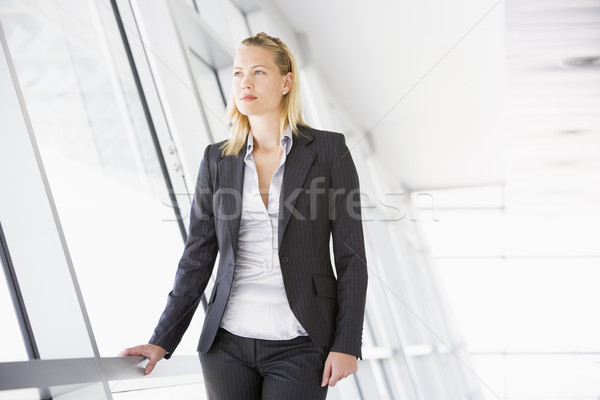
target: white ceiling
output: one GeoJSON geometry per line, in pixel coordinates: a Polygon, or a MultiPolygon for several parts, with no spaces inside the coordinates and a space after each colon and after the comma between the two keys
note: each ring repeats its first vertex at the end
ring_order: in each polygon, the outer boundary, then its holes
{"type": "Polygon", "coordinates": [[[322,73],[340,102],[357,121],[363,134],[367,134],[381,159],[409,189],[424,189],[505,183],[523,203],[566,206],[566,192],[570,203],[576,193],[580,203],[599,202],[600,152],[600,68],[567,69],[559,65],[562,58],[600,55],[600,0],[482,0],[401,2],[388,0],[355,1],[279,0],[269,2],[285,16],[295,31],[306,35],[311,61],[322,73]]]}
{"type": "Polygon", "coordinates": [[[575,57],[600,56],[600,0],[537,0],[519,1],[513,0],[507,4],[507,48],[509,97],[508,156],[508,193],[512,196],[507,200],[524,211],[535,209],[537,213],[570,217],[574,215],[589,217],[600,215],[597,205],[600,201],[600,68],[565,68],[560,66],[563,59],[575,57]]]}
{"type": "Polygon", "coordinates": [[[372,0],[368,2],[334,0],[325,2],[314,0],[299,2],[285,0],[272,2],[288,19],[295,31],[306,34],[312,61],[330,84],[339,101],[357,121],[363,134],[367,134],[380,158],[409,189],[476,185],[503,182],[505,178],[502,127],[506,91],[505,76],[505,27],[503,4],[497,0],[464,0],[459,3],[430,0],[418,2],[402,2],[386,0],[372,0]]]}

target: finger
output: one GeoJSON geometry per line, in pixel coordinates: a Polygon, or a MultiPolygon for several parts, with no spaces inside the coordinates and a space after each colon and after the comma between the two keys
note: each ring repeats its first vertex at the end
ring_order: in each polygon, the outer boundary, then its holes
{"type": "Polygon", "coordinates": [[[141,346],[136,346],[136,347],[124,349],[124,350],[120,352],[118,356],[120,357],[131,356],[135,356],[142,355],[142,354],[139,348],[141,346]]]}
{"type": "Polygon", "coordinates": [[[146,366],[144,372],[145,370],[145,374],[148,375],[153,371],[156,365],[157,361],[158,360],[154,360],[150,359],[150,360],[146,366]]]}
{"type": "Polygon", "coordinates": [[[324,369],[322,377],[322,382],[321,386],[324,387],[328,384],[332,369],[331,367],[331,363],[329,359],[327,359],[325,363],[324,369]]]}
{"type": "Polygon", "coordinates": [[[341,377],[337,374],[332,372],[331,377],[329,380],[329,385],[330,387],[334,387],[340,379],[341,377]]]}

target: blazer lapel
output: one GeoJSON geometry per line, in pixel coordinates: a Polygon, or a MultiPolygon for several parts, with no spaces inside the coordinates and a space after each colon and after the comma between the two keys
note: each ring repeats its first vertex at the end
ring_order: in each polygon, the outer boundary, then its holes
{"type": "Polygon", "coordinates": [[[280,195],[279,204],[278,239],[278,245],[281,246],[282,239],[286,228],[294,209],[294,207],[313,161],[316,156],[316,152],[305,146],[314,139],[306,130],[302,130],[299,136],[293,136],[293,145],[286,159],[282,187],[280,195]]]}
{"type": "Polygon", "coordinates": [[[217,211],[216,218],[225,222],[232,247],[233,254],[237,256],[237,248],[242,208],[243,184],[245,168],[244,157],[247,149],[245,145],[237,156],[228,156],[221,159],[218,163],[218,174],[220,182],[219,191],[216,195],[221,207],[217,211]]]}

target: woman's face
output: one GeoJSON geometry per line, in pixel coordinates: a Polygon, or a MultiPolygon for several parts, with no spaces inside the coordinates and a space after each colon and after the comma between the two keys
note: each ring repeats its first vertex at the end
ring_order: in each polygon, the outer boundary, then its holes
{"type": "Polygon", "coordinates": [[[291,85],[291,73],[282,76],[274,60],[275,56],[269,49],[253,46],[242,46],[237,51],[234,62],[232,88],[237,108],[241,113],[247,116],[259,116],[271,113],[279,115],[281,111],[283,92],[288,92],[291,85]]]}

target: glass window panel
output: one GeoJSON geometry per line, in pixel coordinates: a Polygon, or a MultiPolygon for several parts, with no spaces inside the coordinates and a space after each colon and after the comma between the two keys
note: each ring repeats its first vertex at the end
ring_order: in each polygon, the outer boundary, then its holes
{"type": "Polygon", "coordinates": [[[479,382],[475,383],[476,379],[472,371],[467,367],[470,362],[469,356],[465,353],[455,349],[453,352],[440,353],[437,357],[441,373],[440,376],[443,382],[445,389],[448,393],[454,393],[453,397],[458,399],[469,398],[478,398],[476,395],[479,386],[479,382]]]}
{"type": "Polygon", "coordinates": [[[490,400],[507,399],[506,394],[507,383],[506,378],[506,371],[507,365],[504,356],[492,355],[471,354],[470,359],[474,374],[480,383],[481,393],[484,400],[490,400]]]}
{"type": "Polygon", "coordinates": [[[465,395],[467,392],[465,383],[461,376],[455,374],[456,370],[455,369],[456,362],[455,361],[455,355],[450,353],[451,354],[436,354],[432,355],[432,360],[435,364],[437,372],[438,381],[446,397],[450,399],[458,399],[467,398],[465,395]]]}
{"type": "Polygon", "coordinates": [[[471,357],[465,350],[455,349],[451,352],[443,352],[438,355],[438,359],[440,360],[441,376],[446,387],[452,387],[461,395],[457,398],[480,398],[481,388],[481,383],[472,365],[471,357]]]}
{"type": "MultiPolygon", "coordinates": [[[[183,246],[182,238],[172,212],[166,187],[130,69],[125,67],[127,60],[111,8],[88,2],[49,2],[39,1],[22,12],[3,16],[9,43],[38,144],[101,355],[114,357],[123,347],[147,341],[165,303],[183,246]]],[[[188,353],[194,353],[196,348],[188,348],[188,353]]]]}
{"type": "Polygon", "coordinates": [[[226,14],[223,5],[222,1],[202,0],[196,0],[196,4],[198,8],[201,17],[214,31],[224,43],[232,43],[231,34],[226,14]]]}
{"type": "MultiPolygon", "coordinates": [[[[420,316],[409,288],[411,282],[410,277],[405,274],[404,265],[395,254],[393,246],[383,227],[370,224],[365,226],[366,247],[369,269],[369,307],[380,307],[384,309],[389,307],[391,318],[398,318],[403,332],[394,332],[388,327],[385,333],[377,333],[378,337],[374,338],[377,345],[399,347],[400,333],[408,343],[421,343],[422,335],[419,334],[421,327],[415,318],[415,313],[420,316]],[[387,260],[398,260],[398,263],[391,263],[387,260]],[[384,338],[392,342],[385,344],[384,338]],[[382,271],[377,267],[382,265],[382,271]]],[[[373,318],[374,328],[377,332],[378,318],[373,318]]],[[[373,315],[382,314],[381,310],[377,310],[373,315]]]]}
{"type": "Polygon", "coordinates": [[[437,259],[436,266],[443,283],[449,302],[446,306],[454,316],[463,338],[470,351],[502,351],[504,343],[504,305],[505,287],[504,265],[501,259],[437,259]]]}
{"type": "Polygon", "coordinates": [[[233,78],[232,69],[233,65],[229,65],[229,66],[222,68],[218,70],[218,78],[225,97],[226,102],[228,102],[230,98],[231,94],[231,87],[233,78]]]}
{"type": "Polygon", "coordinates": [[[236,48],[240,41],[249,36],[249,34],[244,16],[240,10],[237,6],[233,4],[231,0],[225,0],[221,3],[223,4],[224,11],[227,17],[227,20],[232,40],[232,47],[236,48]]]}
{"type": "Polygon", "coordinates": [[[377,284],[384,286],[381,290],[389,293],[392,303],[391,307],[400,317],[407,344],[438,344],[437,336],[444,338],[446,329],[440,328],[439,323],[432,320],[433,309],[440,306],[434,303],[434,299],[422,297],[425,290],[423,279],[430,280],[431,278],[427,268],[420,265],[416,256],[416,249],[405,242],[402,237],[389,235],[397,226],[396,222],[387,222],[376,226],[367,226],[365,230],[373,238],[372,243],[378,244],[371,250],[367,249],[367,255],[376,255],[385,269],[385,276],[379,276],[373,272],[372,277],[382,282],[374,283],[370,280],[370,286],[377,284]]]}
{"type": "Polygon", "coordinates": [[[438,300],[436,282],[428,260],[420,249],[407,252],[411,257],[412,261],[407,262],[407,266],[413,279],[412,285],[414,288],[415,301],[420,311],[419,317],[422,323],[426,328],[426,338],[424,338],[422,343],[426,343],[434,346],[443,345],[451,346],[449,331],[447,324],[441,313],[442,306],[438,300]]]}
{"type": "Polygon", "coordinates": [[[412,364],[414,365],[417,377],[417,382],[424,399],[439,399],[446,398],[443,389],[437,379],[437,366],[432,358],[427,356],[420,356],[412,358],[412,364]]]}
{"type": "MultiPolygon", "coordinates": [[[[380,361],[383,369],[388,376],[389,384],[392,391],[391,399],[407,399],[416,398],[415,387],[416,382],[413,381],[409,369],[408,361],[402,352],[398,352],[393,357],[386,359],[380,361]]],[[[363,386],[361,379],[361,387],[363,386]]]]}
{"type": "MultiPolygon", "coordinates": [[[[5,38],[3,29],[3,51],[0,57],[0,86],[10,89],[0,91],[3,113],[3,125],[10,134],[0,134],[0,188],[0,215],[7,244],[23,298],[40,357],[44,358],[87,357],[94,353],[78,299],[54,218],[44,179],[36,159],[38,155],[34,140],[29,136],[28,119],[21,106],[21,92],[13,68],[9,71],[10,52],[5,46],[5,38]]],[[[24,36],[17,30],[16,37],[24,36]]],[[[7,15],[15,16],[18,12],[7,15]]],[[[6,20],[2,19],[4,28],[6,20]]]]}
{"type": "Polygon", "coordinates": [[[369,314],[369,322],[374,326],[371,330],[372,336],[370,345],[390,347],[397,348],[401,348],[400,337],[396,330],[394,319],[399,318],[398,312],[395,308],[390,308],[390,304],[393,307],[395,303],[389,303],[386,295],[387,287],[383,286],[378,278],[371,274],[369,281],[368,298],[367,311],[369,314]]]}
{"type": "MultiPolygon", "coordinates": [[[[204,112],[206,116],[214,142],[223,140],[229,138],[229,126],[225,118],[225,104],[217,78],[215,71],[204,62],[197,54],[190,52],[190,63],[199,93],[204,112]]],[[[226,96],[229,92],[229,87],[223,87],[223,94],[226,96]]]]}
{"type": "Polygon", "coordinates": [[[328,388],[327,400],[362,400],[356,386],[355,381],[353,377],[339,381],[336,386],[328,388]]]}

